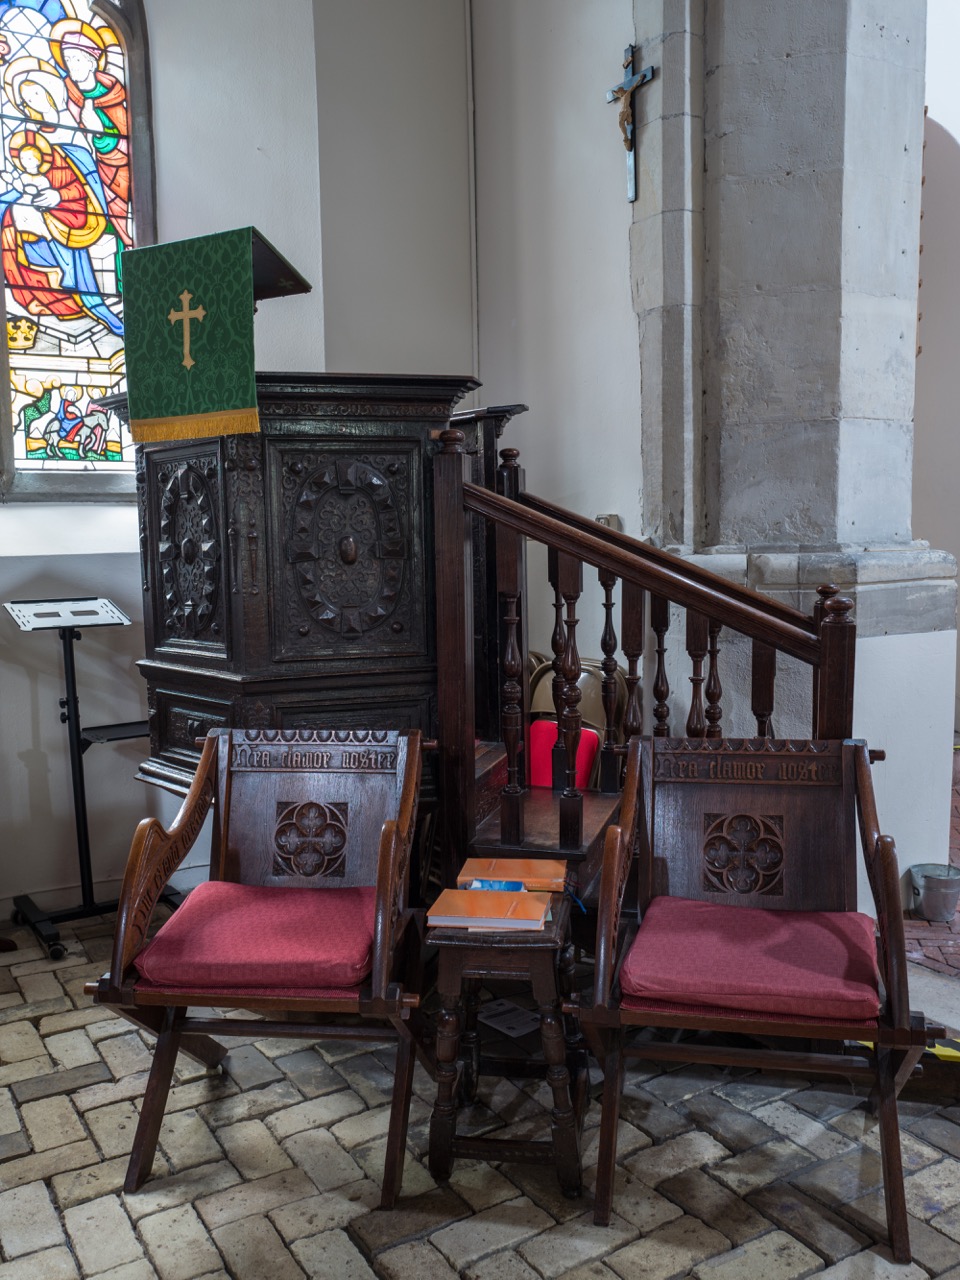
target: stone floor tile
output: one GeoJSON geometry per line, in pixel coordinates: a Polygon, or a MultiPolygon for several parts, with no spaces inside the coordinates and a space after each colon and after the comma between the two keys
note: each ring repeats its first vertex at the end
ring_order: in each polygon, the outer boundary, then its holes
{"type": "Polygon", "coordinates": [[[87,1111],[84,1117],[93,1137],[106,1159],[130,1153],[140,1113],[131,1100],[126,1100],[112,1105],[87,1111]]]}
{"type": "Polygon", "coordinates": [[[44,1037],[45,1048],[59,1068],[65,1070],[86,1065],[100,1061],[100,1055],[83,1028],[44,1037]]]}
{"type": "Polygon", "coordinates": [[[786,1101],[778,1100],[758,1107],[753,1113],[754,1117],[781,1135],[810,1151],[821,1160],[831,1159],[849,1152],[853,1145],[850,1139],[837,1130],[825,1125],[786,1101]]]}
{"type": "Polygon", "coordinates": [[[344,1088],[335,1093],[329,1094],[280,1109],[267,1116],[265,1122],[267,1127],[278,1141],[308,1129],[317,1128],[330,1128],[343,1119],[365,1109],[365,1104],[352,1090],[344,1088]]]}
{"type": "Polygon", "coordinates": [[[790,1235],[781,1231],[774,1231],[750,1241],[726,1255],[710,1259],[695,1266],[691,1274],[699,1280],[799,1280],[820,1270],[822,1266],[822,1259],[790,1235]]]}
{"type": "MultiPolygon", "coordinates": [[[[504,1251],[480,1260],[460,1272],[464,1280],[540,1280],[537,1274],[516,1254],[511,1251],[504,1251]]],[[[612,1280],[612,1273],[604,1269],[604,1273],[601,1280],[612,1280]]]]}
{"type": "Polygon", "coordinates": [[[271,1061],[251,1045],[241,1045],[231,1049],[222,1064],[223,1068],[241,1089],[248,1089],[281,1078],[281,1072],[271,1061]]]}
{"type": "Polygon", "coordinates": [[[675,1176],[661,1183],[658,1189],[659,1193],[688,1213],[726,1236],[735,1247],[771,1229],[772,1223],[754,1208],[702,1170],[696,1169],[675,1176]]]}
{"type": "Polygon", "coordinates": [[[911,1125],[911,1131],[927,1143],[954,1158],[960,1159],[960,1125],[940,1116],[928,1116],[911,1125]]]}
{"type": "Polygon", "coordinates": [[[115,1196],[106,1196],[65,1210],[63,1215],[64,1223],[83,1272],[89,1275],[139,1259],[143,1252],[119,1198],[115,1196]]]}
{"type": "MultiPolygon", "coordinates": [[[[879,1152],[880,1148],[880,1137],[878,1120],[861,1109],[836,1118],[831,1127],[838,1129],[864,1147],[879,1152]]],[[[917,1171],[942,1159],[944,1152],[923,1141],[912,1133],[901,1128],[901,1155],[905,1174],[917,1171]]]]}
{"type": "Polygon", "coordinates": [[[221,1258],[206,1229],[191,1205],[186,1205],[143,1218],[137,1229],[160,1280],[188,1280],[219,1268],[221,1264],[221,1258]]]}
{"type": "Polygon", "coordinates": [[[640,1152],[623,1162],[625,1169],[654,1188],[663,1180],[690,1169],[724,1160],[730,1154],[728,1150],[709,1136],[696,1132],[690,1132],[664,1142],[640,1152]]]}
{"type": "Polygon", "coordinates": [[[10,1259],[26,1254],[61,1246],[66,1243],[62,1226],[45,1185],[41,1182],[34,1182],[0,1194],[0,1244],[5,1258],[10,1259]]]}
{"type": "Polygon", "coordinates": [[[613,1198],[613,1205],[617,1214],[638,1228],[642,1235],[646,1235],[667,1223],[683,1216],[683,1210],[669,1199],[619,1167],[615,1172],[613,1198]]]}
{"type": "MultiPolygon", "coordinates": [[[[646,1133],[621,1118],[618,1124],[616,1140],[616,1159],[621,1161],[641,1150],[645,1150],[652,1145],[652,1141],[646,1133]]],[[[596,1164],[599,1146],[599,1124],[583,1132],[581,1146],[581,1157],[584,1165],[596,1164]]]]}
{"type": "Polygon", "coordinates": [[[0,1165],[0,1191],[38,1180],[45,1180],[59,1173],[96,1163],[99,1157],[94,1144],[88,1139],[13,1160],[0,1165]]]}
{"type": "MultiPolygon", "coordinates": [[[[318,1278],[324,1276],[337,1277],[337,1280],[377,1280],[377,1276],[356,1246],[343,1231],[335,1230],[297,1240],[290,1249],[308,1276],[318,1278]]],[[[428,1256],[417,1271],[407,1273],[403,1280],[415,1276],[422,1280],[441,1280],[440,1275],[432,1270],[428,1256]]],[[[427,1254],[435,1254],[428,1245],[411,1246],[427,1254]]]]}
{"type": "Polygon", "coordinates": [[[645,1091],[671,1107],[677,1104],[715,1087],[730,1076],[720,1068],[712,1066],[697,1066],[687,1065],[677,1069],[667,1070],[661,1075],[648,1080],[645,1086],[645,1091]]]}
{"type": "Polygon", "coordinates": [[[44,1056],[45,1052],[43,1041],[32,1023],[24,1020],[19,1020],[0,1027],[0,1061],[6,1064],[14,1063],[44,1056]]]}
{"type": "Polygon", "coordinates": [[[73,1002],[65,995],[59,998],[39,1002],[26,1006],[21,999],[17,1003],[0,1008],[0,1026],[4,1026],[22,1021],[25,1009],[29,1007],[31,1017],[39,1018],[45,1015],[69,1010],[74,1007],[73,1002]]]}
{"type": "Polygon", "coordinates": [[[15,1133],[21,1128],[17,1110],[14,1104],[14,1096],[10,1087],[0,1089],[0,1135],[15,1133]]]}
{"type": "Polygon", "coordinates": [[[847,1203],[882,1185],[883,1178],[881,1162],[878,1155],[870,1149],[859,1148],[845,1156],[825,1162],[791,1176],[790,1180],[793,1185],[805,1191],[821,1202],[831,1206],[847,1203]]]}
{"type": "Polygon", "coordinates": [[[804,1086],[798,1077],[778,1076],[773,1073],[758,1073],[742,1079],[734,1080],[719,1087],[717,1091],[723,1098],[744,1110],[751,1111],[758,1107],[796,1093],[804,1086]]]}
{"type": "Polygon", "coordinates": [[[738,1195],[742,1195],[797,1172],[814,1161],[813,1153],[785,1138],[780,1138],[760,1145],[713,1166],[713,1175],[738,1195]]]}
{"type": "MultiPolygon", "coordinates": [[[[427,1242],[414,1242],[399,1246],[380,1255],[377,1261],[377,1275],[386,1280],[458,1280],[460,1273],[451,1268],[442,1255],[427,1242]]],[[[527,1273],[536,1280],[535,1272],[527,1273]]]]}
{"type": "Polygon", "coordinates": [[[667,1106],[644,1089],[638,1088],[631,1094],[625,1090],[621,1098],[620,1109],[620,1118],[646,1133],[657,1143],[690,1131],[693,1127],[692,1122],[680,1111],[667,1106]]]}
{"type": "Polygon", "coordinates": [[[471,1213],[466,1203],[448,1188],[437,1188],[430,1192],[416,1197],[402,1196],[395,1210],[382,1213],[373,1213],[356,1217],[349,1224],[349,1233],[367,1255],[374,1255],[399,1244],[429,1236],[447,1225],[468,1218],[471,1213]]]}
{"type": "Polygon", "coordinates": [[[927,1221],[960,1203],[960,1162],[946,1158],[906,1177],[904,1183],[908,1212],[921,1219],[927,1221]]]}
{"type": "Polygon", "coordinates": [[[274,1066],[280,1069],[284,1074],[300,1091],[304,1096],[311,1098],[342,1089],[344,1084],[344,1077],[313,1049],[305,1049],[290,1054],[288,1041],[288,1053],[273,1059],[274,1066]]]}
{"type": "Polygon", "coordinates": [[[139,1072],[111,1082],[105,1081],[80,1090],[71,1097],[76,1108],[82,1113],[87,1110],[102,1107],[125,1099],[142,1097],[146,1086],[148,1076],[148,1072],[139,1072]]]}
{"type": "Polygon", "coordinates": [[[78,1280],[79,1274],[74,1260],[69,1250],[65,1247],[59,1247],[11,1261],[0,1265],[0,1280],[78,1280]]]}
{"type": "Polygon", "coordinates": [[[221,1158],[222,1152],[215,1138],[196,1110],[189,1109],[184,1111],[165,1115],[160,1130],[160,1146],[175,1171],[216,1161],[221,1158]]]}
{"type": "Polygon", "coordinates": [[[41,1057],[17,1060],[0,1066],[0,1086],[12,1085],[18,1082],[31,1079],[52,1073],[54,1069],[54,1065],[50,1057],[45,1054],[41,1057]]]}
{"type": "Polygon", "coordinates": [[[450,1188],[467,1202],[474,1212],[482,1210],[507,1200],[516,1198],[517,1188],[513,1182],[488,1162],[481,1161],[470,1163],[459,1159],[455,1163],[449,1183],[450,1188]]]}
{"type": "Polygon", "coordinates": [[[96,1280],[159,1280],[158,1274],[146,1257],[142,1257],[136,1260],[105,1271],[97,1273],[96,1280]]]}
{"type": "Polygon", "coordinates": [[[574,1267],[605,1257],[637,1237],[639,1229],[612,1212],[609,1226],[594,1225],[592,1211],[548,1229],[519,1245],[516,1251],[541,1275],[552,1280],[574,1267]]]}
{"type": "Polygon", "coordinates": [[[63,989],[55,974],[51,972],[22,975],[17,980],[22,993],[24,1001],[32,1003],[58,998],[63,995],[63,989]]]}
{"type": "MultiPolygon", "coordinates": [[[[911,1249],[914,1261],[935,1276],[939,1276],[955,1265],[960,1265],[960,1223],[951,1238],[950,1232],[943,1233],[942,1224],[935,1219],[928,1225],[912,1217],[909,1221],[909,1230],[911,1249]]],[[[957,1209],[948,1211],[948,1214],[957,1215],[957,1209]]],[[[883,1242],[887,1241],[884,1234],[883,1242]]]]}
{"type": "MultiPolygon", "coordinates": [[[[52,1180],[52,1188],[61,1209],[109,1194],[117,1193],[122,1189],[129,1158],[124,1154],[113,1159],[108,1159],[82,1169],[56,1175],[52,1180]]],[[[169,1166],[160,1154],[155,1157],[153,1169],[155,1177],[169,1172],[169,1166]]]]}
{"type": "Polygon", "coordinates": [[[378,1184],[369,1178],[325,1193],[316,1194],[273,1210],[267,1215],[285,1241],[290,1242],[303,1237],[346,1227],[353,1219],[374,1209],[379,1206],[381,1190],[378,1184]]]}
{"type": "Polygon", "coordinates": [[[129,1216],[135,1222],[148,1215],[204,1198],[213,1198],[216,1194],[236,1185],[241,1181],[238,1172],[225,1159],[213,1164],[199,1166],[171,1176],[167,1176],[168,1167],[159,1155],[155,1158],[152,1177],[135,1193],[124,1196],[124,1205],[129,1216]]]}
{"type": "Polygon", "coordinates": [[[239,1091],[238,1086],[227,1076],[218,1070],[205,1070],[198,1078],[184,1078],[175,1073],[175,1082],[168,1095],[165,1111],[176,1111],[191,1108],[201,1109],[214,1102],[238,1095],[239,1091]],[[183,1083],[177,1083],[181,1078],[183,1083]]]}
{"type": "Polygon", "coordinates": [[[109,1069],[99,1058],[94,1062],[66,1070],[55,1070],[44,1075],[27,1080],[22,1080],[11,1086],[11,1090],[18,1101],[22,1103],[57,1094],[67,1094],[94,1084],[112,1079],[109,1069]]]}
{"type": "Polygon", "coordinates": [[[291,1166],[292,1161],[260,1119],[249,1119],[217,1129],[217,1138],[223,1147],[229,1160],[245,1179],[251,1180],[269,1175],[291,1166]]]}
{"type": "Polygon", "coordinates": [[[359,1055],[336,1063],[336,1070],[346,1083],[372,1108],[389,1102],[392,1095],[394,1076],[393,1070],[389,1068],[372,1052],[366,1052],[359,1055]]]}
{"type": "Polygon", "coordinates": [[[862,1105],[863,1099],[862,1094],[853,1083],[838,1081],[834,1084],[810,1087],[795,1094],[791,1099],[792,1105],[822,1121],[826,1122],[837,1116],[862,1105]]]}
{"type": "Polygon", "coordinates": [[[296,1165],[313,1181],[317,1190],[326,1191],[360,1179],[363,1175],[363,1170],[353,1157],[342,1149],[330,1133],[324,1130],[314,1130],[297,1134],[283,1142],[283,1148],[296,1165]]]}
{"type": "Polygon", "coordinates": [[[98,1006],[91,1006],[45,1017],[40,1020],[38,1030],[42,1037],[81,1028],[89,1028],[94,1024],[104,1023],[117,1026],[121,1029],[128,1025],[109,1010],[98,1006]]]}
{"type": "MultiPolygon", "coordinates": [[[[109,1018],[91,1023],[86,1028],[87,1034],[93,1044],[99,1044],[102,1040],[129,1033],[130,1025],[126,1020],[112,1014],[109,1018]]],[[[90,1011],[99,1011],[97,1006],[92,1006],[90,1011]]]]}
{"type": "MultiPolygon", "coordinates": [[[[262,1217],[247,1217],[220,1227],[213,1232],[213,1238],[235,1280],[303,1280],[303,1272],[290,1254],[277,1232],[267,1219],[262,1217]]],[[[330,1271],[331,1280],[338,1273],[330,1271]]]]}
{"type": "Polygon", "coordinates": [[[31,1148],[28,1138],[21,1130],[16,1133],[0,1135],[0,1163],[10,1160],[30,1152],[31,1148]]]}
{"type": "Polygon", "coordinates": [[[152,1063],[152,1054],[146,1047],[136,1032],[105,1039],[99,1043],[98,1051],[116,1078],[131,1075],[149,1070],[152,1063]]]}
{"type": "Polygon", "coordinates": [[[729,1240],[693,1217],[683,1216],[666,1224],[650,1234],[605,1258],[603,1263],[624,1280],[666,1280],[685,1275],[698,1263],[730,1250],[729,1240]]]}
{"type": "Polygon", "coordinates": [[[242,1219],[266,1214],[282,1205],[305,1199],[315,1194],[315,1186],[302,1169],[289,1169],[253,1182],[239,1183],[205,1196],[194,1198],[195,1208],[210,1231],[242,1219]]]}
{"type": "MultiPolygon", "coordinates": [[[[427,1193],[437,1185],[429,1172],[427,1165],[422,1162],[407,1149],[405,1153],[402,1174],[402,1195],[415,1197],[427,1193]]],[[[365,1175],[379,1184],[382,1184],[386,1153],[387,1137],[383,1138],[359,1147],[352,1148],[350,1155],[365,1175]]]]}
{"type": "MultiPolygon", "coordinates": [[[[501,1167],[501,1172],[516,1188],[511,1196],[505,1196],[498,1204],[521,1193],[546,1212],[555,1222],[564,1222],[582,1215],[585,1207],[584,1197],[568,1197],[564,1195],[552,1165],[516,1164],[505,1163],[501,1167]]],[[[589,1173],[585,1168],[583,1177],[586,1183],[589,1173]]]]}
{"type": "Polygon", "coordinates": [[[54,1095],[41,1100],[24,1103],[21,1108],[21,1115],[25,1129],[36,1152],[45,1151],[71,1143],[81,1141],[88,1135],[68,1096],[54,1095]]]}
{"type": "Polygon", "coordinates": [[[429,1238],[454,1268],[461,1269],[487,1254],[510,1248],[514,1249],[525,1240],[554,1225],[552,1219],[526,1197],[506,1202],[472,1216],[468,1220],[444,1227],[429,1238]]]}
{"type": "MultiPolygon", "coordinates": [[[[341,1146],[348,1150],[375,1140],[387,1134],[389,1127],[391,1107],[387,1105],[355,1113],[330,1127],[332,1133],[341,1146]]],[[[415,1105],[411,1100],[411,1123],[416,1123],[416,1117],[423,1119],[430,1111],[417,1099],[415,1105]]]]}
{"type": "Polygon", "coordinates": [[[715,1092],[705,1092],[689,1099],[679,1107],[679,1111],[699,1129],[704,1130],[732,1152],[739,1152],[769,1140],[775,1136],[774,1131],[754,1116],[735,1106],[715,1092]]]}
{"type": "Polygon", "coordinates": [[[784,1183],[777,1183],[761,1189],[750,1196],[750,1203],[761,1213],[819,1255],[829,1265],[870,1246],[872,1239],[855,1230],[820,1204],[784,1183]]]}
{"type": "Polygon", "coordinates": [[[954,1207],[936,1215],[930,1220],[930,1226],[954,1241],[960,1242],[960,1205],[954,1207]]]}
{"type": "Polygon", "coordinates": [[[894,1263],[887,1249],[877,1248],[853,1256],[831,1266],[818,1274],[818,1280],[926,1280],[926,1272],[916,1264],[900,1265],[894,1263]]]}
{"type": "MultiPolygon", "coordinates": [[[[25,1003],[18,987],[15,992],[7,992],[0,995],[0,1010],[6,1010],[14,1008],[18,1008],[23,1009],[25,1003]]],[[[5,971],[0,970],[0,974],[5,971]]]]}
{"type": "Polygon", "coordinates": [[[198,1109],[204,1120],[214,1129],[248,1119],[269,1117],[273,1113],[303,1101],[301,1093],[285,1080],[267,1083],[264,1087],[252,1086],[241,1092],[200,1105],[198,1109]]]}

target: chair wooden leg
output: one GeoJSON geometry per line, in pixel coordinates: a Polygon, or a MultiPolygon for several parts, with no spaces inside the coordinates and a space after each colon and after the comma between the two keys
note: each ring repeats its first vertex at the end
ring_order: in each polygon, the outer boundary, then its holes
{"type": "Polygon", "coordinates": [[[381,1208],[393,1209],[401,1188],[414,1070],[416,1058],[413,1040],[406,1029],[398,1030],[398,1046],[383,1178],[381,1208]]]}
{"type": "Polygon", "coordinates": [[[129,1194],[138,1190],[150,1173],[155,1155],[158,1138],[177,1054],[185,1008],[166,1008],[158,1037],[124,1185],[124,1191],[129,1194]]]}
{"type": "Polygon", "coordinates": [[[903,1174],[895,1079],[898,1056],[887,1050],[879,1050],[878,1057],[877,1095],[880,1143],[886,1213],[891,1251],[896,1263],[907,1264],[911,1262],[908,1222],[903,1181],[903,1174]]]}
{"type": "Polygon", "coordinates": [[[623,1080],[622,1032],[617,1031],[610,1034],[607,1044],[604,1062],[604,1075],[595,1196],[594,1219],[596,1225],[608,1225],[611,1213],[615,1170],[616,1142],[619,1119],[620,1098],[623,1080]]]}

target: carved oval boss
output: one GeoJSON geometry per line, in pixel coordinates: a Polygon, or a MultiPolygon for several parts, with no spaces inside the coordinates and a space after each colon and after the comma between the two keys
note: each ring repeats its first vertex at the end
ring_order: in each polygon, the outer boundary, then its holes
{"type": "Polygon", "coordinates": [[[406,541],[396,496],[389,480],[372,465],[357,459],[338,459],[324,463],[301,482],[293,507],[292,526],[287,545],[287,560],[293,565],[301,601],[315,622],[340,636],[361,635],[385,622],[395,612],[403,583],[406,555],[406,541]]]}

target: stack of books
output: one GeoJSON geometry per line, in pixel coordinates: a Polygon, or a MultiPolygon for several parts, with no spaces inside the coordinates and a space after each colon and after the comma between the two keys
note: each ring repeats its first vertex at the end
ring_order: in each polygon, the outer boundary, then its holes
{"type": "Polygon", "coordinates": [[[542,930],[549,916],[550,894],[564,890],[567,864],[562,860],[475,858],[466,861],[458,876],[458,888],[444,890],[427,913],[427,923],[431,926],[493,931],[508,930],[542,930]]]}
{"type": "Polygon", "coordinates": [[[565,861],[556,859],[470,858],[464,864],[457,877],[458,888],[490,888],[510,887],[545,892],[562,892],[565,886],[567,866],[565,861]]]}

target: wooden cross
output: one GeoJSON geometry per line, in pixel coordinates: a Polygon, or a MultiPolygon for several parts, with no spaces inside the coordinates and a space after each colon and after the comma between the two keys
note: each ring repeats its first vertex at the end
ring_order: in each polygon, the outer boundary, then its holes
{"type": "Polygon", "coordinates": [[[182,364],[188,371],[195,363],[190,354],[190,324],[193,319],[202,323],[206,314],[205,309],[201,306],[191,310],[192,293],[184,289],[180,296],[182,309],[179,313],[171,309],[168,315],[169,323],[174,324],[178,322],[183,322],[183,355],[182,364]]]}
{"type": "Polygon", "coordinates": [[[633,71],[636,47],[631,45],[624,50],[623,68],[627,72],[622,82],[607,92],[606,98],[608,102],[620,102],[619,122],[627,155],[627,197],[629,202],[634,202],[637,198],[636,175],[636,156],[634,142],[633,94],[640,87],[653,79],[656,69],[651,65],[640,71],[633,71]]]}

